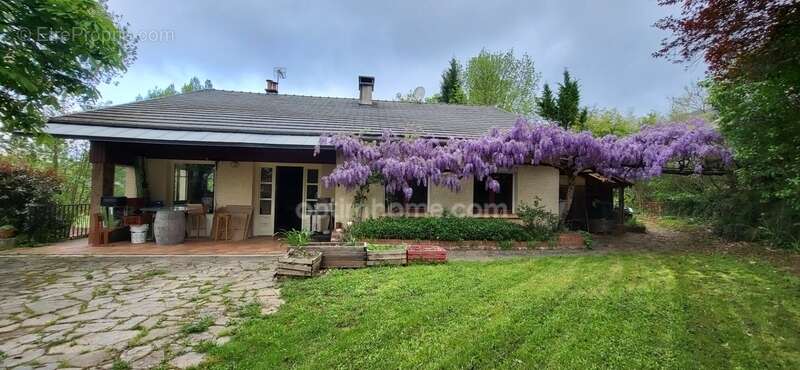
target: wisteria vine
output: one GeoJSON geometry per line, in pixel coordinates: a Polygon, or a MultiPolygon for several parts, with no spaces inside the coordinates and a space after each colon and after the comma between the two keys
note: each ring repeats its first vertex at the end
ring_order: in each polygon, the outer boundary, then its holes
{"type": "Polygon", "coordinates": [[[495,128],[480,138],[442,140],[427,138],[402,138],[387,131],[377,140],[350,135],[325,135],[320,139],[319,146],[332,146],[344,159],[329,175],[322,178],[323,184],[328,187],[340,185],[350,189],[365,185],[373,174],[378,174],[388,191],[402,191],[407,199],[411,198],[413,184],[427,185],[431,183],[456,191],[460,190],[461,179],[474,177],[486,181],[487,189],[499,191],[500,184],[490,176],[500,170],[526,164],[555,166],[572,177],[589,170],[608,176],[616,176],[629,180],[640,180],[658,176],[669,166],[701,173],[706,166],[726,167],[731,164],[731,155],[718,132],[701,120],[650,126],[633,135],[619,138],[614,136],[595,138],[588,132],[571,132],[551,123],[519,119],[510,130],[502,131],[495,128]]]}

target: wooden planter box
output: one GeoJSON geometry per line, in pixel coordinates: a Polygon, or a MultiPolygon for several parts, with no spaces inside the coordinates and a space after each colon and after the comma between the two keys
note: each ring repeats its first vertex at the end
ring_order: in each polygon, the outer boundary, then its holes
{"type": "Polygon", "coordinates": [[[447,261],[447,250],[435,245],[413,245],[408,247],[407,252],[407,259],[408,263],[415,262],[442,263],[447,261]]]}
{"type": "Polygon", "coordinates": [[[405,248],[398,248],[398,249],[374,251],[367,250],[367,266],[394,265],[407,265],[407,252],[405,248]]]}
{"type": "Polygon", "coordinates": [[[318,274],[321,265],[322,257],[322,253],[315,253],[315,255],[309,256],[297,254],[297,253],[291,249],[287,257],[283,257],[278,260],[277,275],[288,276],[310,277],[318,274]]]}
{"type": "Polygon", "coordinates": [[[310,251],[317,251],[322,253],[322,268],[362,268],[367,266],[367,253],[365,247],[335,246],[309,246],[305,248],[310,251]]]}

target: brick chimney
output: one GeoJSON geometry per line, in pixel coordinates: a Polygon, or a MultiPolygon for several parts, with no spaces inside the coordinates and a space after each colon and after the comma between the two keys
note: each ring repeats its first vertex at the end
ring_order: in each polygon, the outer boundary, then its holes
{"type": "Polygon", "coordinates": [[[274,81],[270,79],[266,79],[266,88],[265,90],[267,94],[277,94],[278,92],[278,82],[274,81]]]}
{"type": "Polygon", "coordinates": [[[366,76],[359,76],[359,104],[364,105],[372,105],[373,103],[372,95],[374,86],[374,77],[366,76]]]}

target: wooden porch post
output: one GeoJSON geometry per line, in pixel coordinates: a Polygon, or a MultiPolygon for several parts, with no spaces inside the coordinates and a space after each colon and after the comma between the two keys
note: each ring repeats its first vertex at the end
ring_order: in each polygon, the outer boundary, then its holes
{"type": "Polygon", "coordinates": [[[92,166],[90,202],[90,237],[90,241],[97,230],[95,230],[97,226],[94,221],[94,215],[100,212],[101,208],[100,202],[102,196],[109,195],[113,195],[114,185],[114,164],[109,157],[106,143],[92,141],[90,144],[90,162],[92,166]]]}
{"type": "Polygon", "coordinates": [[[624,212],[625,205],[624,200],[624,186],[619,187],[619,196],[618,205],[619,209],[618,214],[618,224],[620,225],[625,225],[624,212]]]}

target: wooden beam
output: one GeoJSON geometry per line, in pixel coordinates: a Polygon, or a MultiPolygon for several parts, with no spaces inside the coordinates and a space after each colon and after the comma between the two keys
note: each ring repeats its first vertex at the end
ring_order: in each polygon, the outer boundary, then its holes
{"type": "Polygon", "coordinates": [[[618,216],[618,224],[623,226],[625,222],[624,217],[625,212],[624,210],[625,206],[624,197],[624,191],[625,187],[620,187],[618,192],[619,196],[618,205],[619,209],[618,216]]]}
{"type": "MultiPolygon", "coordinates": [[[[108,147],[105,143],[99,142],[90,142],[90,160],[92,168],[91,179],[90,206],[90,216],[100,212],[101,208],[100,202],[102,196],[113,195],[114,185],[114,164],[110,159],[108,147]]],[[[93,221],[90,225],[90,235],[95,235],[98,226],[93,221]]]]}

